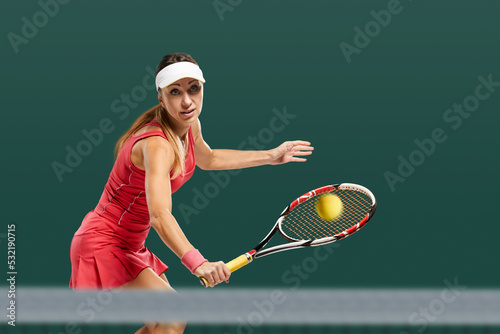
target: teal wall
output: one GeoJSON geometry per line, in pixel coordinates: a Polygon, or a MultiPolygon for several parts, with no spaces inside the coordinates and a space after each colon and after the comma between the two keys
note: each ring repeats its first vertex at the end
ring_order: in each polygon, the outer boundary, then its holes
{"type": "MultiPolygon", "coordinates": [[[[138,115],[158,101],[150,88],[149,72],[166,53],[188,52],[200,63],[206,78],[204,107],[201,117],[204,137],[212,148],[235,148],[250,136],[262,136],[258,143],[267,149],[291,139],[309,140],[316,149],[307,163],[246,169],[228,181],[199,213],[184,217],[179,206],[193,206],[194,194],[213,181],[213,175],[198,169],[192,179],[173,196],[173,212],[190,241],[212,260],[229,260],[254,246],[269,229],[283,208],[294,198],[318,186],[342,182],[360,183],[373,191],[380,205],[368,226],[356,236],[343,240],[326,261],[317,261],[313,248],[264,258],[232,276],[231,287],[293,286],[298,279],[292,268],[299,265],[305,273],[298,284],[305,287],[367,286],[372,287],[445,287],[444,279],[469,287],[499,287],[500,272],[492,254],[498,253],[497,189],[499,181],[498,132],[500,97],[499,2],[485,0],[467,1],[271,1],[219,1],[219,14],[212,1],[69,1],[65,3],[6,0],[1,4],[2,128],[2,200],[0,242],[4,250],[7,224],[16,223],[17,285],[68,286],[70,274],[69,248],[72,236],[86,213],[96,205],[113,164],[113,145],[138,115]],[[73,161],[73,169],[58,178],[53,168],[54,161],[66,165],[67,148],[74,149],[86,138],[82,131],[96,129],[104,119],[109,129],[80,161],[73,161]],[[290,115],[282,129],[266,137],[271,119],[285,110],[290,115]],[[464,102],[471,111],[458,112],[449,109],[464,102]],[[421,153],[414,140],[426,142],[427,154],[421,153]],[[400,166],[400,159],[413,161],[416,167],[400,166]],[[132,96],[130,106],[122,101],[124,94],[132,96]],[[493,83],[486,87],[482,82],[490,76],[493,83]]],[[[170,267],[167,276],[174,287],[197,286],[197,281],[151,229],[146,245],[170,267]]]]}

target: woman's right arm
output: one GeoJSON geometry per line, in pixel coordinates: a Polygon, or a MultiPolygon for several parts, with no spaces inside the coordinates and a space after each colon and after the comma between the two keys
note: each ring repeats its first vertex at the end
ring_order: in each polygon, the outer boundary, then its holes
{"type": "MultiPolygon", "coordinates": [[[[150,217],[150,223],[165,244],[180,258],[188,252],[194,249],[193,245],[189,242],[176,220],[171,213],[171,196],[170,173],[174,160],[174,152],[170,143],[161,137],[155,136],[141,140],[142,147],[141,151],[145,169],[145,188],[150,217]]],[[[194,270],[194,274],[199,277],[203,276],[207,279],[211,286],[227,281],[231,273],[227,267],[222,261],[217,262],[205,262],[194,270]]]]}

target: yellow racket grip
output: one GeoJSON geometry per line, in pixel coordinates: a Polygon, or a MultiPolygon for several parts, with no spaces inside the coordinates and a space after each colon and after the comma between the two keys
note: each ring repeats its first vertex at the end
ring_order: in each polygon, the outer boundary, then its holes
{"type": "Polygon", "coordinates": [[[246,254],[244,254],[240,256],[227,263],[226,264],[232,273],[233,272],[237,270],[246,265],[252,261],[252,258],[246,254]]]}
{"type": "MultiPolygon", "coordinates": [[[[245,253],[227,263],[226,264],[232,273],[233,272],[237,270],[251,262],[252,262],[253,258],[253,256],[249,253],[245,253]]],[[[200,284],[204,287],[209,287],[209,283],[208,282],[204,277],[200,277],[199,280],[200,280],[200,284]]]]}

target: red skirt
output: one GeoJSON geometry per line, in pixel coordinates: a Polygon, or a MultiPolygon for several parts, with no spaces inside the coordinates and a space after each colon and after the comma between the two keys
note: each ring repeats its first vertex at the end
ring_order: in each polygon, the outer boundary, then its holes
{"type": "MultiPolygon", "coordinates": [[[[158,276],[169,268],[145,246],[138,249],[131,249],[111,239],[108,235],[87,229],[84,233],[75,233],[71,245],[70,255],[71,259],[72,271],[69,286],[75,290],[80,289],[113,289],[133,280],[145,268],[150,267],[158,276]]],[[[83,220],[92,219],[103,219],[92,212],[83,220]]]]}

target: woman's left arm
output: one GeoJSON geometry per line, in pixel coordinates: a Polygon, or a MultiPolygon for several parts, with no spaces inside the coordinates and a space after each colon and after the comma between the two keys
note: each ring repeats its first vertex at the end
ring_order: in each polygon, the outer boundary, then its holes
{"type": "Polygon", "coordinates": [[[201,132],[201,126],[199,120],[192,125],[192,130],[195,141],[195,158],[197,166],[205,170],[217,170],[238,169],[269,164],[273,165],[282,164],[289,162],[303,162],[307,160],[302,157],[312,154],[313,148],[309,142],[300,140],[292,141],[288,141],[275,148],[270,150],[254,151],[249,151],[221,149],[211,149],[203,139],[201,132]]]}

